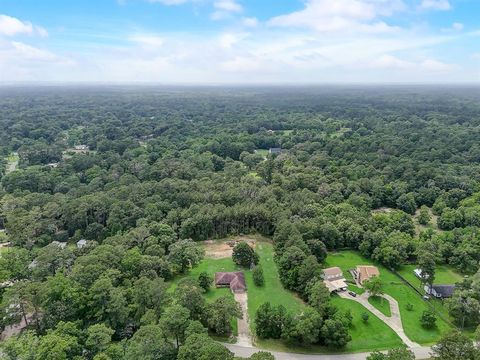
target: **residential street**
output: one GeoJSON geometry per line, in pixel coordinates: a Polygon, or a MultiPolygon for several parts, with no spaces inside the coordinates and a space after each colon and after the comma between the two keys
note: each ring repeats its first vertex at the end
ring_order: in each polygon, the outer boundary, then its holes
{"type": "MultiPolygon", "coordinates": [[[[370,353],[339,354],[331,355],[317,355],[299,354],[270,351],[274,355],[276,360],[365,360],[370,353]]],[[[237,345],[227,344],[223,344],[237,356],[244,357],[249,357],[254,353],[263,350],[252,347],[245,347],[237,345]]],[[[417,359],[429,359],[431,350],[429,347],[419,347],[410,349],[415,353],[417,359]]]]}

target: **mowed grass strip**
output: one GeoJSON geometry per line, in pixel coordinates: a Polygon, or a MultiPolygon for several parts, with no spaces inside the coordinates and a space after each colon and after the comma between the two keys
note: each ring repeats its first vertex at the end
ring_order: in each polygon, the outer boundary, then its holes
{"type": "MultiPolygon", "coordinates": [[[[361,256],[361,254],[355,251],[342,251],[329,254],[326,261],[325,267],[337,266],[341,268],[345,274],[350,269],[358,265],[374,265],[378,267],[380,272],[380,276],[384,283],[384,292],[397,300],[399,304],[402,321],[403,326],[406,334],[411,340],[421,344],[432,344],[438,341],[443,335],[451,330],[451,326],[439,317],[436,328],[432,329],[426,329],[421,326],[420,322],[420,318],[424,310],[430,310],[429,306],[414,290],[404,283],[394,274],[383,266],[361,256]],[[408,310],[408,304],[413,306],[413,310],[408,310]]],[[[442,309],[443,313],[446,310],[442,309]]]]}
{"type": "Polygon", "coordinates": [[[368,302],[383,314],[388,317],[391,317],[391,313],[390,304],[388,300],[382,297],[378,296],[371,296],[368,298],[368,302]]]}

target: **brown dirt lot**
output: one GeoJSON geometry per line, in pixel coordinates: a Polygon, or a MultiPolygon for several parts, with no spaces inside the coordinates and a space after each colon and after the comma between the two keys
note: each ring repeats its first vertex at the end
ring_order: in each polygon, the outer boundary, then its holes
{"type": "Polygon", "coordinates": [[[205,256],[209,258],[219,259],[222,258],[227,258],[232,256],[234,244],[238,242],[246,242],[255,249],[256,245],[256,241],[250,237],[240,236],[235,238],[227,240],[222,241],[210,240],[203,242],[203,244],[205,251],[205,256]]]}

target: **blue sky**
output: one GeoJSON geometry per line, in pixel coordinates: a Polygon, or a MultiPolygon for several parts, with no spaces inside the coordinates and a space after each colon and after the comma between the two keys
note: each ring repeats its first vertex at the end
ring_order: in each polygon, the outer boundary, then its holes
{"type": "Polygon", "coordinates": [[[397,83],[477,83],[480,79],[480,0],[67,0],[0,0],[0,83],[48,81],[59,82],[121,82],[190,83],[397,83]]]}

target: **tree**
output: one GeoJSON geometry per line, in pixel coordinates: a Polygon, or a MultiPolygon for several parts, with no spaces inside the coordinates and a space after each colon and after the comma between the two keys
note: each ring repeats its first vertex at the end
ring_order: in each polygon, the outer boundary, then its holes
{"type": "Polygon", "coordinates": [[[152,360],[175,360],[176,351],[174,345],[167,339],[159,325],[147,325],[140,328],[127,343],[127,348],[125,354],[125,360],[135,360],[139,359],[152,360]]]}
{"type": "Polygon", "coordinates": [[[213,280],[214,279],[205,272],[201,272],[198,278],[198,283],[200,287],[204,289],[205,292],[208,292],[213,281],[213,280]]]}
{"type": "Polygon", "coordinates": [[[345,346],[350,340],[351,342],[351,337],[348,333],[348,329],[342,321],[337,319],[326,319],[321,329],[321,339],[325,345],[334,348],[341,348],[345,346]]]}
{"type": "Polygon", "coordinates": [[[432,348],[433,351],[432,356],[433,359],[442,360],[474,360],[478,359],[479,351],[475,347],[472,340],[471,340],[461,333],[457,331],[454,331],[444,336],[436,346],[435,344],[432,348]]]}
{"type": "Polygon", "coordinates": [[[321,241],[317,239],[312,239],[307,241],[307,244],[310,250],[311,254],[315,256],[318,262],[319,263],[323,263],[327,256],[327,248],[325,244],[321,241]]]}
{"type": "Polygon", "coordinates": [[[306,308],[300,315],[291,318],[286,324],[282,332],[282,337],[288,341],[293,342],[299,342],[303,344],[308,345],[318,342],[321,328],[322,326],[322,318],[318,312],[311,308],[306,308]]]}
{"type": "Polygon", "coordinates": [[[97,354],[106,350],[111,341],[111,338],[114,332],[111,328],[108,327],[103,324],[96,324],[89,327],[87,331],[87,338],[85,344],[90,353],[92,357],[97,354]]]}
{"type": "Polygon", "coordinates": [[[462,329],[467,325],[471,324],[478,325],[480,318],[480,303],[477,299],[472,297],[472,295],[469,291],[465,290],[455,291],[452,297],[446,300],[445,304],[450,314],[455,320],[456,323],[460,325],[462,329]]]}
{"type": "Polygon", "coordinates": [[[185,339],[185,333],[187,329],[190,324],[190,319],[189,321],[190,314],[189,310],[178,304],[173,304],[165,309],[160,321],[160,324],[165,334],[169,334],[175,338],[177,350],[181,342],[182,343],[185,339]]]}
{"type": "Polygon", "coordinates": [[[282,334],[282,330],[286,322],[287,316],[285,308],[281,306],[272,307],[270,302],[264,303],[257,309],[255,319],[255,327],[257,336],[261,338],[268,339],[268,338],[279,339],[282,334]]]}
{"type": "Polygon", "coordinates": [[[253,248],[249,244],[245,242],[238,242],[233,249],[232,258],[234,262],[238,265],[245,267],[250,267],[257,264],[259,259],[253,248]]]}
{"type": "Polygon", "coordinates": [[[434,282],[435,278],[435,271],[436,265],[434,256],[430,253],[424,250],[417,255],[417,259],[418,267],[421,271],[421,279],[422,283],[432,286],[434,282]]]}
{"type": "Polygon", "coordinates": [[[214,331],[217,335],[225,335],[231,333],[231,321],[235,318],[242,318],[242,312],[239,304],[231,297],[227,296],[224,296],[217,299],[212,303],[208,304],[206,310],[206,321],[210,329],[214,331]]]}
{"type": "Polygon", "coordinates": [[[322,316],[325,314],[326,310],[329,305],[331,297],[330,293],[324,282],[319,280],[315,282],[308,290],[308,301],[309,305],[318,311],[322,316]]]}
{"type": "Polygon", "coordinates": [[[415,199],[414,194],[410,193],[406,194],[402,194],[398,199],[396,203],[397,207],[407,213],[412,215],[415,213],[417,206],[415,199]]]}
{"type": "Polygon", "coordinates": [[[271,353],[263,351],[261,351],[251,355],[249,358],[249,360],[275,360],[275,358],[271,353]]]}
{"type": "Polygon", "coordinates": [[[369,319],[370,315],[369,317],[369,313],[365,312],[364,311],[361,315],[363,322],[367,323],[369,319]]]}
{"type": "Polygon", "coordinates": [[[174,299],[181,305],[189,310],[191,318],[196,319],[200,319],[204,313],[205,309],[205,299],[203,295],[203,290],[194,279],[188,278],[182,278],[179,282],[174,292],[174,299]]]}
{"type": "Polygon", "coordinates": [[[168,258],[170,262],[174,265],[179,273],[184,273],[187,269],[195,266],[203,259],[204,253],[201,247],[197,246],[192,240],[181,240],[169,246],[169,254],[168,258]]]}
{"type": "Polygon", "coordinates": [[[411,351],[407,349],[403,348],[395,348],[397,349],[392,349],[387,352],[386,354],[379,352],[374,352],[367,357],[367,360],[415,360],[415,354],[411,351]]]}
{"type": "Polygon", "coordinates": [[[424,311],[420,319],[420,322],[423,328],[431,329],[435,327],[437,318],[436,317],[431,311],[424,311]]]}
{"type": "Polygon", "coordinates": [[[279,273],[280,279],[283,285],[288,289],[293,290],[297,289],[298,285],[299,270],[302,264],[303,264],[307,257],[303,251],[295,246],[287,248],[281,257],[278,261],[279,273]]]}
{"type": "Polygon", "coordinates": [[[254,284],[259,287],[264,285],[264,279],[263,270],[261,266],[260,265],[256,265],[253,270],[252,273],[254,284]]]}
{"type": "Polygon", "coordinates": [[[185,343],[179,348],[177,360],[234,360],[234,354],[222,345],[214,341],[208,336],[205,334],[193,334],[187,338],[185,343]]]}
{"type": "Polygon", "coordinates": [[[422,205],[420,209],[420,214],[419,212],[418,220],[419,224],[424,225],[426,225],[425,226],[429,224],[431,220],[431,216],[428,207],[424,205],[422,205]]]}
{"type": "Polygon", "coordinates": [[[363,286],[365,290],[369,292],[370,295],[374,297],[383,295],[384,293],[383,291],[384,285],[380,277],[375,276],[363,282],[363,286]]]}

